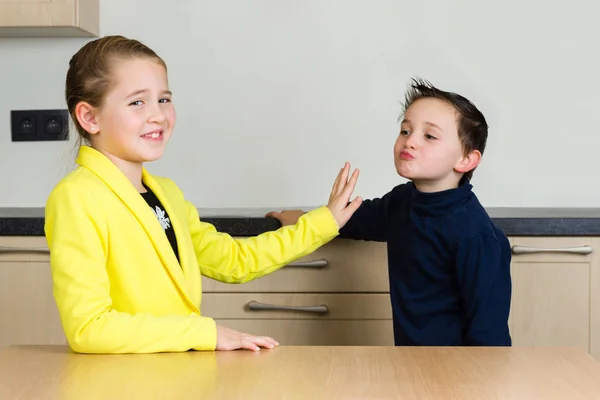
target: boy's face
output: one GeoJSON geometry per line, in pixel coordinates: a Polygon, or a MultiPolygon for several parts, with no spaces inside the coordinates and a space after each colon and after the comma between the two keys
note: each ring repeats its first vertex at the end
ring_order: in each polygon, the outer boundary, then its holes
{"type": "Polygon", "coordinates": [[[445,190],[456,186],[462,175],[465,159],[458,133],[458,113],[453,106],[442,100],[433,98],[421,98],[412,103],[407,110],[401,125],[400,132],[394,147],[394,160],[396,169],[399,175],[413,181],[419,190],[428,192],[445,190]]]}

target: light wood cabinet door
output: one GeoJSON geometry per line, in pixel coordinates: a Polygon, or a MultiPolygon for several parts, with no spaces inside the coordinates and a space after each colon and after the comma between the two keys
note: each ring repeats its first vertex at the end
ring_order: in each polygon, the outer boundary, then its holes
{"type": "Polygon", "coordinates": [[[99,37],[99,0],[0,0],[0,37],[99,37]]]}
{"type": "Polygon", "coordinates": [[[0,349],[16,344],[41,344],[46,345],[67,343],[53,296],[51,274],[48,255],[44,238],[32,237],[24,238],[0,237],[0,349]]]}
{"type": "Polygon", "coordinates": [[[244,292],[331,293],[337,292],[348,293],[389,293],[389,283],[387,261],[387,250],[386,243],[375,242],[357,241],[336,238],[318,249],[312,253],[293,262],[273,273],[243,284],[226,284],[206,277],[202,278],[203,292],[221,292],[225,293],[244,292]]]}
{"type": "Polygon", "coordinates": [[[599,311],[597,307],[598,302],[593,300],[597,293],[599,243],[597,238],[581,237],[510,237],[513,252],[511,268],[513,287],[511,310],[509,323],[514,346],[574,346],[579,347],[593,354],[596,346],[594,339],[598,331],[595,314],[599,311]]]}
{"type": "Polygon", "coordinates": [[[307,319],[330,320],[392,320],[391,300],[388,294],[336,294],[332,293],[324,294],[250,293],[235,293],[231,294],[217,293],[208,293],[203,295],[201,310],[203,315],[221,319],[307,319]]]}
{"type": "Polygon", "coordinates": [[[306,293],[293,294],[287,293],[208,293],[203,296],[202,311],[203,315],[213,317],[217,323],[242,332],[273,337],[283,345],[344,345],[367,346],[394,345],[393,334],[392,313],[389,294],[314,293],[310,294],[306,293]]]}

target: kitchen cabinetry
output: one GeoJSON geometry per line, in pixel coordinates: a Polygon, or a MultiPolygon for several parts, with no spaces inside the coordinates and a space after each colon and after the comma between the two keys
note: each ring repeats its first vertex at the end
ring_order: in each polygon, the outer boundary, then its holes
{"type": "Polygon", "coordinates": [[[0,0],[0,37],[99,37],[99,0],[0,0]]]}
{"type": "MultiPolygon", "coordinates": [[[[216,318],[218,323],[240,331],[274,337],[284,345],[393,345],[392,315],[390,304],[385,244],[335,239],[327,245],[272,274],[246,284],[226,284],[203,277],[203,294],[202,314],[216,318]]],[[[514,346],[579,346],[600,361],[600,237],[509,237],[513,250],[512,270],[513,292],[509,324],[514,346]]],[[[62,344],[66,343],[53,297],[48,254],[44,237],[22,237],[0,236],[0,348],[13,344],[62,344]]]]}
{"type": "MultiPolygon", "coordinates": [[[[203,312],[215,318],[225,326],[260,335],[269,335],[286,344],[330,344],[391,345],[393,341],[385,245],[381,243],[357,242],[337,239],[314,253],[270,275],[244,285],[228,285],[204,278],[204,295],[203,312]],[[331,311],[325,312],[324,305],[331,311]]],[[[600,237],[509,237],[513,251],[511,269],[513,284],[513,293],[509,323],[514,346],[579,346],[600,360],[600,237]]]]}
{"type": "Polygon", "coordinates": [[[321,248],[272,274],[242,285],[220,283],[208,278],[203,278],[203,313],[216,319],[218,323],[231,328],[254,334],[272,336],[282,344],[293,345],[393,345],[392,314],[389,294],[386,243],[364,242],[336,239],[321,248]]]}
{"type": "Polygon", "coordinates": [[[49,261],[46,242],[44,237],[0,237],[0,349],[13,344],[67,344],[53,297],[49,261]]]}
{"type": "Polygon", "coordinates": [[[591,353],[596,359],[600,359],[600,238],[594,237],[510,237],[513,254],[511,269],[513,285],[510,325],[514,346],[578,346],[591,353]]]}

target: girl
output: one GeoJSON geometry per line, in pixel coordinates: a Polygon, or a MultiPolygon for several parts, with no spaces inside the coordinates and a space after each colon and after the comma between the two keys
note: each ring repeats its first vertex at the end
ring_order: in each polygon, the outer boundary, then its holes
{"type": "Polygon", "coordinates": [[[223,282],[242,283],[264,276],[313,251],[334,238],[360,204],[360,197],[349,202],[358,177],[356,169],[348,181],[349,167],[347,163],[337,176],[327,205],[309,212],[294,225],[246,239],[235,239],[200,221],[196,207],[187,200],[173,181],[150,174],[142,165],[161,157],[175,125],[175,112],[168,86],[166,64],[156,53],[138,41],[118,36],[109,36],[87,43],[71,58],[66,79],[66,99],[69,111],[82,140],[77,159],[78,167],[59,182],[49,196],[45,210],[45,232],[50,250],[54,295],[68,343],[76,353],[136,353],[273,348],[279,344],[274,339],[240,333],[215,324],[214,320],[201,314],[201,274],[223,282]]]}

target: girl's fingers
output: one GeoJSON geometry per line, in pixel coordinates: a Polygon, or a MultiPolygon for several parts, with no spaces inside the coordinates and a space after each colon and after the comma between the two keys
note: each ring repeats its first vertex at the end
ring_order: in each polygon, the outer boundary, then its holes
{"type": "Polygon", "coordinates": [[[348,203],[353,192],[355,188],[359,174],[359,170],[355,169],[350,179],[346,184],[343,189],[343,191],[341,195],[343,199],[346,204],[348,203]]]}
{"type": "Polygon", "coordinates": [[[337,197],[337,196],[341,195],[342,192],[348,180],[349,165],[346,161],[345,165],[340,174],[341,175],[339,180],[338,180],[334,195],[337,197]]]}

